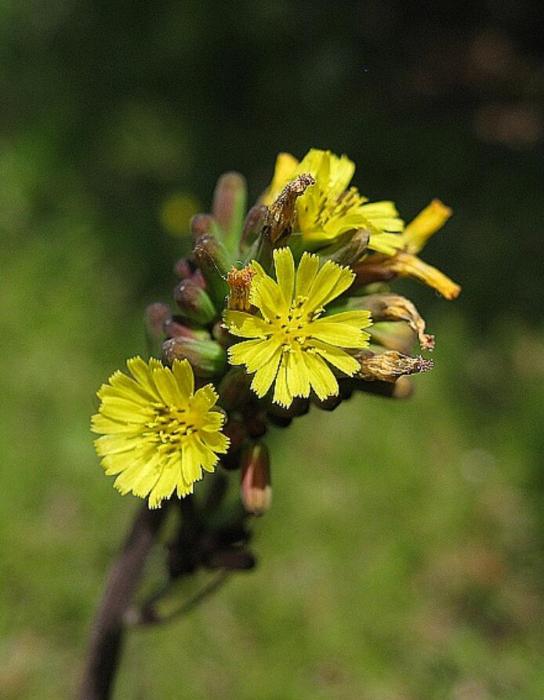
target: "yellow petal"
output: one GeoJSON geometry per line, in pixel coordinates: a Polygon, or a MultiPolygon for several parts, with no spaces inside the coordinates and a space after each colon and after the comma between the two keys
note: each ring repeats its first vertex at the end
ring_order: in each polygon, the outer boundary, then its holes
{"type": "Polygon", "coordinates": [[[251,388],[260,399],[267,393],[275,378],[278,370],[278,366],[282,355],[282,350],[278,344],[272,355],[268,357],[264,365],[257,369],[251,384],[251,388]]]}
{"type": "Polygon", "coordinates": [[[225,323],[228,327],[230,333],[239,337],[252,338],[264,338],[270,334],[270,325],[263,319],[259,317],[242,311],[232,310],[226,310],[224,314],[224,319],[225,323]]]}
{"type": "Polygon", "coordinates": [[[272,204],[277,197],[288,182],[295,177],[298,163],[298,160],[288,153],[280,153],[277,157],[272,181],[269,187],[261,198],[262,203],[266,205],[272,204]]]}
{"type": "Polygon", "coordinates": [[[209,449],[222,454],[228,451],[230,444],[229,438],[222,433],[218,432],[214,432],[212,433],[203,433],[199,436],[202,441],[209,449]]]}
{"type": "Polygon", "coordinates": [[[284,300],[287,306],[291,304],[293,295],[295,275],[295,269],[293,256],[291,251],[288,247],[285,247],[274,250],[273,256],[277,282],[281,291],[284,300]]]}
{"type": "Polygon", "coordinates": [[[360,329],[368,327],[372,324],[370,313],[368,310],[353,310],[339,313],[333,313],[325,317],[326,320],[333,323],[345,323],[360,329]]]}
{"type": "Polygon", "coordinates": [[[163,500],[169,498],[172,494],[176,487],[178,482],[181,478],[181,462],[178,454],[174,454],[169,458],[160,475],[155,485],[150,492],[148,502],[150,508],[158,508],[163,500]]]}
{"type": "Polygon", "coordinates": [[[152,412],[146,407],[141,407],[140,405],[128,400],[114,396],[108,396],[103,399],[100,410],[103,415],[112,419],[132,424],[141,424],[147,421],[152,412]]]}
{"type": "Polygon", "coordinates": [[[160,369],[155,369],[153,372],[153,380],[163,402],[168,406],[181,406],[185,404],[185,399],[180,390],[178,383],[170,369],[161,367],[160,369]]]}
{"type": "Polygon", "coordinates": [[[306,296],[309,294],[318,271],[319,267],[319,258],[317,255],[306,252],[304,252],[299,264],[296,275],[296,296],[306,296]]]}
{"type": "Polygon", "coordinates": [[[435,199],[420,212],[406,227],[403,236],[406,251],[413,254],[418,253],[424,246],[429,238],[437,231],[441,228],[452,215],[452,210],[438,199],[435,199]]]}
{"type": "Polygon", "coordinates": [[[322,358],[315,353],[305,352],[304,357],[308,370],[310,381],[312,388],[319,399],[323,400],[330,396],[338,395],[339,390],[338,383],[332,372],[322,358]]]}
{"type": "Polygon", "coordinates": [[[309,396],[310,392],[310,381],[307,367],[303,357],[303,352],[300,350],[294,350],[286,354],[287,380],[289,391],[295,397],[301,397],[305,398],[309,396]]]}
{"type": "Polygon", "coordinates": [[[278,313],[278,309],[285,309],[286,305],[285,301],[277,283],[271,278],[263,272],[263,274],[257,273],[253,279],[250,292],[250,302],[259,309],[264,317],[271,320],[278,313]]]}
{"type": "Polygon", "coordinates": [[[409,276],[417,279],[435,289],[447,299],[450,300],[455,299],[461,291],[461,287],[437,269],[429,265],[416,256],[404,252],[400,252],[387,261],[387,267],[402,276],[409,276]]]}
{"type": "Polygon", "coordinates": [[[340,347],[361,348],[365,347],[368,343],[368,334],[358,328],[346,323],[329,321],[329,316],[312,322],[309,327],[311,331],[311,337],[340,347]]]}
{"type": "Polygon", "coordinates": [[[177,382],[181,393],[184,398],[187,399],[194,393],[194,376],[192,368],[188,360],[184,359],[182,360],[174,360],[172,367],[172,371],[177,382]]]}
{"type": "Polygon", "coordinates": [[[273,402],[286,408],[290,406],[293,400],[293,397],[288,387],[287,374],[287,364],[283,356],[276,379],[273,397],[273,402]]]}
{"type": "Polygon", "coordinates": [[[344,350],[319,341],[313,341],[312,345],[320,356],[322,356],[325,360],[348,376],[352,376],[360,369],[360,365],[358,361],[344,350]]]}
{"type": "Polygon", "coordinates": [[[245,364],[247,371],[251,374],[266,364],[269,358],[273,356],[280,343],[277,339],[272,338],[264,340],[253,340],[243,341],[229,348],[229,359],[232,365],[245,364]]]}
{"type": "Polygon", "coordinates": [[[218,395],[212,384],[207,384],[196,391],[190,402],[190,407],[192,411],[204,414],[215,405],[218,399],[218,395]]]}
{"type": "Polygon", "coordinates": [[[152,379],[152,375],[150,365],[144,361],[141,357],[137,356],[128,360],[127,361],[127,366],[130,372],[138,384],[139,384],[154,397],[158,398],[158,394],[152,379]]]}
{"type": "Polygon", "coordinates": [[[352,283],[355,275],[349,268],[340,266],[328,260],[320,269],[312,285],[307,302],[307,308],[313,310],[325,305],[332,300],[348,289],[352,283]]]}

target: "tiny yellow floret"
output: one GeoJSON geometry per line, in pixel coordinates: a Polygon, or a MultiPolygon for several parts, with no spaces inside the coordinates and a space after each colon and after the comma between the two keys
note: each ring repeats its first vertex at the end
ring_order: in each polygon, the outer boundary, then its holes
{"type": "Polygon", "coordinates": [[[229,446],[229,439],[221,432],[225,415],[214,407],[219,397],[210,383],[194,392],[194,377],[190,362],[175,360],[171,369],[155,359],[145,361],[139,356],[126,361],[131,377],[117,370],[98,392],[100,403],[99,411],[92,419],[92,431],[102,435],[95,442],[95,447],[107,475],[118,475],[114,485],[123,495],[129,492],[142,498],[148,497],[149,508],[156,508],[176,490],[178,497],[183,497],[193,492],[194,483],[202,478],[203,470],[213,472],[218,460],[218,454],[225,453],[229,446]]]}
{"type": "Polygon", "coordinates": [[[254,273],[250,293],[250,303],[261,315],[255,315],[241,311],[227,310],[224,316],[225,323],[232,335],[248,339],[229,347],[229,362],[234,365],[245,365],[248,374],[254,374],[251,387],[258,397],[264,397],[274,383],[273,402],[288,408],[295,397],[308,397],[312,389],[320,400],[339,394],[338,380],[329,365],[337,369],[342,375],[353,376],[360,368],[358,360],[346,350],[367,347],[369,335],[363,329],[371,325],[369,311],[357,310],[325,315],[325,307],[349,288],[355,276],[350,269],[328,261],[321,265],[318,255],[305,252],[296,271],[291,250],[285,247],[274,251],[275,280],[269,276],[257,262],[251,263],[254,273]]]}

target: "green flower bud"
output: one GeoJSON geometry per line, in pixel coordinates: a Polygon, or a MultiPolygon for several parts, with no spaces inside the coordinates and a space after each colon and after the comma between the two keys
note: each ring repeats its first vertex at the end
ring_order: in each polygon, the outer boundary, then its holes
{"type": "Polygon", "coordinates": [[[339,241],[318,251],[319,256],[325,260],[330,260],[340,265],[347,266],[351,265],[362,257],[365,253],[367,249],[370,236],[370,232],[362,227],[354,232],[350,232],[340,237],[339,241]]]}
{"type": "Polygon", "coordinates": [[[207,340],[177,336],[164,342],[162,348],[165,361],[170,365],[176,359],[187,359],[193,367],[195,374],[200,377],[205,378],[217,376],[224,372],[226,364],[226,354],[223,348],[217,343],[211,339],[207,340]]]}
{"type": "Polygon", "coordinates": [[[193,254],[196,262],[206,282],[206,288],[211,298],[217,307],[220,308],[224,305],[225,298],[228,292],[227,275],[232,266],[230,257],[224,245],[214,235],[206,234],[198,238],[195,244],[193,254]]]}
{"type": "Polygon", "coordinates": [[[174,297],[184,317],[199,324],[204,325],[211,323],[216,317],[216,310],[207,292],[196,282],[190,279],[180,281],[174,291],[174,297]]]}
{"type": "Polygon", "coordinates": [[[234,256],[238,249],[240,241],[245,213],[247,196],[247,190],[245,178],[237,172],[230,172],[220,176],[215,189],[212,208],[213,214],[223,233],[222,238],[227,249],[234,256]]]}

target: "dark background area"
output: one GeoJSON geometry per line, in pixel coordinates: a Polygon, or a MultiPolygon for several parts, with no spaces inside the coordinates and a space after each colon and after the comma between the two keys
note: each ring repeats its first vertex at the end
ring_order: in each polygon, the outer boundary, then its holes
{"type": "Polygon", "coordinates": [[[30,225],[34,217],[54,216],[80,198],[98,219],[112,257],[136,267],[137,287],[144,294],[164,279],[168,242],[162,238],[157,212],[170,191],[191,191],[205,207],[217,173],[234,168],[246,174],[254,197],[267,183],[277,151],[288,150],[300,157],[312,146],[346,152],[357,164],[356,184],[371,198],[394,198],[407,220],[435,195],[456,209],[447,236],[437,236],[430,256],[464,285],[463,310],[479,323],[507,313],[532,320],[539,312],[541,248],[544,74],[541,35],[544,29],[543,11],[538,2],[405,3],[397,2],[270,2],[86,2],[82,0],[54,0],[50,2],[4,3],[0,11],[2,134],[20,151],[33,151],[34,198],[23,214],[30,225]]]}
{"type": "Polygon", "coordinates": [[[217,175],[232,168],[245,173],[254,200],[270,180],[276,153],[287,149],[300,158],[312,146],[348,154],[357,165],[354,183],[372,199],[393,199],[407,221],[436,196],[454,208],[454,216],[430,242],[422,256],[464,286],[460,299],[449,303],[412,281],[398,287],[417,304],[437,339],[434,372],[417,379],[417,394],[405,404],[358,396],[330,414],[317,411],[270,435],[275,506],[256,526],[257,571],[238,577],[188,619],[155,631],[130,634],[117,689],[118,698],[175,698],[238,700],[540,700],[544,695],[543,654],[544,584],[544,368],[542,247],[544,124],[544,12],[540,2],[283,2],[0,0],[0,335],[3,349],[0,399],[0,568],[0,694],[12,700],[69,698],[77,680],[91,618],[108,568],[138,503],[119,495],[101,472],[88,429],[97,387],[131,355],[147,353],[141,321],[146,302],[171,299],[173,261],[189,246],[188,219],[192,212],[208,208],[217,175]]]}

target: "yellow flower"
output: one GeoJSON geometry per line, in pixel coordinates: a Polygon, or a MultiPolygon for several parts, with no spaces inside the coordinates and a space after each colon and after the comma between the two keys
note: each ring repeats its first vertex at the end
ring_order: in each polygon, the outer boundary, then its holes
{"type": "Polygon", "coordinates": [[[172,370],[153,358],[146,363],[140,356],[126,361],[131,377],[119,371],[114,373],[98,392],[100,403],[99,412],[92,419],[92,431],[102,435],[94,443],[107,475],[118,475],[114,485],[123,495],[129,492],[143,498],[149,496],[149,508],[156,508],[176,490],[180,498],[192,493],[194,482],[202,479],[202,470],[213,472],[218,459],[217,453],[226,453],[230,441],[221,431],[225,415],[213,409],[218,397],[212,385],[208,384],[194,392],[194,375],[188,360],[174,361],[172,370]]]}
{"type": "Polygon", "coordinates": [[[355,171],[354,163],[344,155],[339,157],[328,151],[311,149],[300,163],[292,155],[283,153],[278,156],[272,182],[262,199],[265,204],[270,204],[274,201],[286,184],[298,175],[305,173],[312,175],[315,181],[296,202],[297,221],[294,230],[301,232],[307,245],[322,246],[333,241],[344,233],[360,228],[365,228],[370,232],[369,248],[391,256],[402,244],[399,234],[403,229],[403,223],[399,218],[394,204],[389,201],[369,203],[366,197],[362,196],[355,187],[347,189],[355,171]]]}
{"type": "Polygon", "coordinates": [[[288,247],[274,250],[275,282],[255,260],[251,265],[254,274],[251,285],[250,302],[260,312],[259,316],[236,310],[227,310],[224,317],[227,327],[233,335],[248,339],[229,347],[229,362],[234,365],[245,365],[247,372],[254,375],[251,388],[260,397],[264,397],[274,382],[273,402],[288,408],[295,397],[308,397],[312,388],[320,400],[338,394],[338,382],[329,365],[352,377],[360,368],[358,361],[343,348],[358,349],[368,346],[368,335],[363,329],[371,324],[369,311],[356,310],[323,316],[325,306],[349,288],[354,278],[351,270],[329,261],[320,266],[319,256],[305,252],[296,271],[292,253],[288,247]]]}

